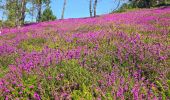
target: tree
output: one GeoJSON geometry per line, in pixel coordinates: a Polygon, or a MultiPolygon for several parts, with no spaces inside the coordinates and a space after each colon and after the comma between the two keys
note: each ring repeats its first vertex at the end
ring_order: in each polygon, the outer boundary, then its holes
{"type": "Polygon", "coordinates": [[[89,9],[90,17],[94,16],[93,15],[92,6],[92,0],[90,0],[89,3],[89,9]]]}
{"type": "Polygon", "coordinates": [[[28,10],[28,12],[31,17],[31,22],[34,22],[35,17],[37,13],[36,9],[36,5],[34,1],[36,0],[30,0],[30,4],[31,6],[28,10]]]}
{"type": "Polygon", "coordinates": [[[42,0],[35,0],[35,3],[37,7],[37,16],[36,21],[39,22],[40,22],[42,13],[42,0]]]}
{"type": "Polygon", "coordinates": [[[19,26],[23,25],[25,20],[25,16],[26,8],[26,0],[22,0],[21,3],[21,8],[20,12],[21,14],[19,19],[20,25],[19,26]]]}
{"type": "Polygon", "coordinates": [[[159,5],[166,5],[167,4],[167,0],[129,0],[130,2],[133,6],[133,7],[144,8],[148,8],[153,7],[159,5]]]}
{"type": "Polygon", "coordinates": [[[93,7],[94,13],[94,17],[96,17],[96,11],[98,0],[95,0],[94,5],[94,9],[93,7]]]}
{"type": "Polygon", "coordinates": [[[42,5],[45,4],[47,9],[48,8],[50,7],[50,2],[52,1],[48,0],[34,0],[36,1],[33,0],[33,1],[37,7],[37,12],[38,10],[37,15],[36,21],[39,22],[41,21],[42,9],[42,5]]]}
{"type": "Polygon", "coordinates": [[[52,10],[49,8],[51,7],[47,8],[43,11],[43,13],[41,17],[41,21],[51,21],[56,19],[56,16],[54,16],[52,10]]]}
{"type": "Polygon", "coordinates": [[[6,3],[5,5],[5,2],[2,0],[0,2],[0,10],[2,14],[1,16],[0,25],[0,29],[2,29],[4,25],[4,17],[6,12],[5,7],[6,3]]]}
{"type": "Polygon", "coordinates": [[[12,26],[11,27],[15,26],[19,27],[25,24],[26,11],[27,12],[32,16],[32,22],[35,15],[36,17],[36,21],[40,22],[42,20],[42,21],[46,19],[46,17],[49,17],[47,19],[52,20],[56,17],[52,14],[51,13],[52,11],[50,10],[50,0],[0,0],[0,10],[2,9],[5,13],[6,17],[4,17],[4,12],[2,17],[2,22],[8,26],[12,26]],[[47,12],[49,12],[50,15],[49,15],[44,14],[45,16],[45,18],[43,15],[43,19],[42,17],[43,13],[42,15],[42,8],[43,10],[45,6],[45,13],[47,12]],[[29,6],[30,7],[26,6],[29,2],[29,6]],[[7,20],[3,21],[3,19],[4,18],[7,20]],[[47,9],[48,7],[49,9],[47,9]],[[51,16],[50,18],[49,16],[50,16],[51,16]]]}
{"type": "Polygon", "coordinates": [[[67,0],[64,0],[63,8],[62,12],[61,19],[64,19],[64,16],[66,4],[67,0]]]}
{"type": "Polygon", "coordinates": [[[25,19],[25,15],[26,9],[27,0],[6,0],[6,3],[5,8],[7,12],[7,21],[8,21],[15,24],[15,26],[18,26],[19,27],[24,24],[25,19]]]}

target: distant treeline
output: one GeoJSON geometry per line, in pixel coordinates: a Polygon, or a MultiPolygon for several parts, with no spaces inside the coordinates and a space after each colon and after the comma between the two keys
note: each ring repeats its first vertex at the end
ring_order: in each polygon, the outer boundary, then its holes
{"type": "Polygon", "coordinates": [[[122,12],[126,11],[130,9],[137,8],[148,8],[155,7],[166,6],[170,6],[170,0],[129,0],[129,2],[128,3],[124,3],[118,10],[114,10],[113,12],[122,12]]]}

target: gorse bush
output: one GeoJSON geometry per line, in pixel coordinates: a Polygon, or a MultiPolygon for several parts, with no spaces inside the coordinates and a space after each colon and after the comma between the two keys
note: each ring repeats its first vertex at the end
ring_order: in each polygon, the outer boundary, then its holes
{"type": "Polygon", "coordinates": [[[170,62],[169,44],[170,24],[170,8],[168,7],[163,9],[162,8],[134,11],[118,14],[105,15],[97,18],[77,19],[70,19],[57,21],[45,22],[19,28],[3,29],[0,38],[0,99],[5,100],[16,99],[28,100],[26,99],[37,100],[57,100],[61,99],[68,100],[72,99],[75,100],[122,100],[166,100],[170,99],[170,68],[169,70],[170,62]]]}

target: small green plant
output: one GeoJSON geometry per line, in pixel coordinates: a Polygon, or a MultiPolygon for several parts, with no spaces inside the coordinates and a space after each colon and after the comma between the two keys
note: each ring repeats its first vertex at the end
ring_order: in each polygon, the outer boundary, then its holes
{"type": "Polygon", "coordinates": [[[80,90],[74,90],[71,95],[73,100],[83,100],[81,99],[89,100],[93,100],[93,96],[91,90],[90,92],[90,88],[83,84],[82,85],[80,90]]]}
{"type": "Polygon", "coordinates": [[[63,62],[62,61],[61,66],[58,67],[58,71],[59,69],[60,73],[64,73],[65,75],[66,80],[70,81],[71,82],[75,82],[80,84],[84,84],[83,83],[87,85],[91,84],[95,81],[92,76],[93,76],[93,73],[90,72],[84,68],[80,66],[76,60],[69,60],[71,61],[63,62]]]}
{"type": "Polygon", "coordinates": [[[1,56],[0,59],[0,71],[1,69],[0,74],[0,78],[4,76],[5,74],[6,72],[7,74],[8,68],[9,65],[14,63],[15,62],[15,58],[18,56],[15,54],[11,54],[6,56],[1,56]]]}
{"type": "Polygon", "coordinates": [[[162,100],[166,100],[170,99],[170,80],[167,80],[167,86],[168,88],[163,87],[162,83],[158,81],[156,81],[156,86],[157,84],[158,91],[162,96],[162,100]]]}
{"type": "Polygon", "coordinates": [[[42,50],[45,43],[46,43],[46,39],[42,38],[30,38],[32,39],[25,40],[20,42],[19,47],[19,48],[23,48],[22,49],[27,51],[31,51],[35,50],[36,51],[41,51],[42,50]]]}

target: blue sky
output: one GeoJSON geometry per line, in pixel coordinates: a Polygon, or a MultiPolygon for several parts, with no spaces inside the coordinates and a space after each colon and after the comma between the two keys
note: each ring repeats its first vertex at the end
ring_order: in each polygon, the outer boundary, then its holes
{"type": "MultiPolygon", "coordinates": [[[[65,15],[64,17],[65,19],[70,18],[76,18],[89,17],[89,0],[67,0],[67,3],[65,11],[65,15]]],[[[97,11],[97,15],[100,15],[109,13],[114,9],[116,8],[119,0],[98,0],[97,11]]],[[[54,14],[59,19],[61,18],[61,14],[64,0],[51,0],[51,7],[54,14]]],[[[26,17],[26,21],[31,21],[31,16],[27,15],[26,17]]],[[[121,4],[122,4],[128,1],[129,0],[120,0],[125,2],[121,2],[121,4]]],[[[2,19],[2,11],[0,11],[0,19],[2,19]]],[[[35,19],[34,20],[35,22],[35,19]]]]}
{"type": "MultiPolygon", "coordinates": [[[[67,0],[67,3],[65,13],[65,18],[75,18],[88,17],[89,15],[89,0],[67,0]]],[[[109,13],[110,12],[117,7],[118,2],[117,1],[119,0],[98,0],[97,13],[98,15],[105,14],[109,13]]],[[[53,12],[57,17],[59,20],[61,17],[62,8],[64,0],[52,0],[51,7],[53,11],[53,12]]]]}

